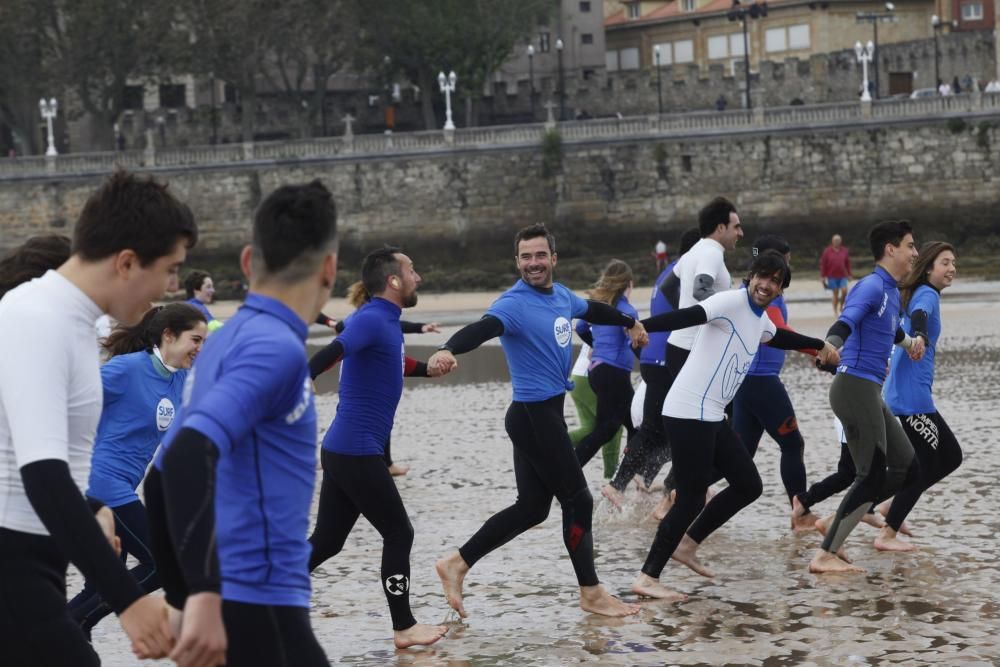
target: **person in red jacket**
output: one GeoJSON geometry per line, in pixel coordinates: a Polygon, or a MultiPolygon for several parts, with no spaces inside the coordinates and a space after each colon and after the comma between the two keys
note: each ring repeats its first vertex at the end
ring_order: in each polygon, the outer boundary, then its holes
{"type": "Polygon", "coordinates": [[[835,316],[839,314],[843,309],[847,293],[848,281],[853,278],[850,261],[848,248],[842,244],[842,237],[836,234],[831,238],[831,245],[825,248],[821,256],[820,265],[821,280],[824,288],[832,291],[832,304],[835,316]]]}

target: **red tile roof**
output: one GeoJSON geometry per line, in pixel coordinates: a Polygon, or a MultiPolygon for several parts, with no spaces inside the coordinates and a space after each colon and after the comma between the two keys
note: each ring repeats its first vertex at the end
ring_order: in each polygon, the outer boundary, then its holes
{"type": "MultiPolygon", "coordinates": [[[[625,9],[607,17],[604,22],[605,27],[615,27],[627,25],[641,25],[675,17],[696,17],[724,12],[731,8],[733,0],[712,0],[707,4],[700,7],[693,11],[685,12],[680,10],[681,0],[675,0],[663,6],[655,9],[636,19],[627,19],[625,9]]],[[[768,0],[768,6],[790,4],[797,0],[768,0]]]]}

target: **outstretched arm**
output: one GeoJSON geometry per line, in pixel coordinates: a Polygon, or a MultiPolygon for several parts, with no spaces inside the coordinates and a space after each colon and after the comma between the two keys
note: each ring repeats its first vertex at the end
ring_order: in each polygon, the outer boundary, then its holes
{"type": "Polygon", "coordinates": [[[609,304],[591,300],[587,300],[588,310],[579,317],[583,320],[592,324],[618,326],[624,327],[629,335],[633,347],[644,347],[648,342],[648,336],[642,324],[632,317],[621,312],[609,304]]]}
{"type": "Polygon", "coordinates": [[[672,311],[641,320],[648,332],[660,332],[676,330],[704,324],[708,321],[707,313],[701,305],[694,305],[687,308],[672,311]]]}
{"type": "Polygon", "coordinates": [[[318,352],[309,360],[309,367],[310,377],[314,379],[334,366],[344,357],[344,347],[340,339],[335,339],[334,341],[318,352]]]}
{"type": "Polygon", "coordinates": [[[500,319],[492,315],[485,315],[482,319],[466,326],[458,331],[428,359],[427,366],[436,368],[441,375],[454,370],[457,366],[455,355],[467,353],[477,348],[487,341],[500,336],[504,334],[504,326],[500,319]]]}

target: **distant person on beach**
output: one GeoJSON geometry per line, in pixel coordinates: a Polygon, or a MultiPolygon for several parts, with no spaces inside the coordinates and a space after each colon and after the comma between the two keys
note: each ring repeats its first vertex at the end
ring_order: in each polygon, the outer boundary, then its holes
{"type": "Polygon", "coordinates": [[[653,254],[656,265],[657,272],[661,272],[669,261],[668,249],[666,243],[661,240],[658,240],[654,247],[654,251],[653,254]]]}
{"type": "Polygon", "coordinates": [[[821,256],[820,263],[821,282],[824,288],[830,290],[832,294],[832,303],[834,314],[838,315],[843,309],[848,287],[849,279],[853,278],[848,249],[842,242],[840,234],[835,234],[831,239],[831,244],[825,248],[821,256]]]}
{"type": "Polygon", "coordinates": [[[457,366],[456,356],[472,351],[489,340],[499,336],[512,378],[513,399],[506,414],[505,428],[513,444],[513,464],[517,495],[515,503],[491,517],[462,547],[437,561],[436,567],[449,605],[464,618],[463,583],[469,571],[479,560],[547,518],[554,498],[558,499],[563,516],[562,527],[563,539],[578,581],[581,609],[596,614],[615,617],[637,614],[640,607],[620,601],[601,586],[595,570],[592,533],[593,499],[566,429],[563,408],[571,359],[572,321],[575,317],[596,324],[626,327],[634,345],[645,345],[648,337],[640,323],[604,302],[585,301],[552,279],[557,260],[554,237],[541,223],[521,229],[514,238],[515,262],[522,278],[494,302],[482,319],[457,331],[428,361],[429,366],[440,365],[443,372],[457,366]]]}

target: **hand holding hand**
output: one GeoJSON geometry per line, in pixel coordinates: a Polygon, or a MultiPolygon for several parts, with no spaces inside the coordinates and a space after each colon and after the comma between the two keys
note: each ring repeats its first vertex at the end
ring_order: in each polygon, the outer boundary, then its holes
{"type": "Polygon", "coordinates": [[[908,351],[910,358],[914,361],[918,361],[922,359],[925,353],[926,349],[924,338],[921,336],[917,336],[913,338],[912,343],[908,351]]]}
{"type": "Polygon", "coordinates": [[[182,621],[180,639],[169,657],[180,667],[214,667],[225,664],[227,641],[222,615],[222,599],[218,593],[204,592],[189,596],[185,604],[182,621]]]}
{"type": "Polygon", "coordinates": [[[649,342],[648,334],[641,322],[637,320],[632,328],[627,330],[631,343],[634,348],[638,348],[645,347],[649,342]]]}
{"type": "Polygon", "coordinates": [[[173,643],[168,621],[166,601],[162,598],[146,595],[133,602],[119,617],[119,621],[131,641],[133,653],[140,659],[158,659],[166,656],[170,650],[173,643]]]}
{"type": "Polygon", "coordinates": [[[427,363],[428,367],[428,373],[430,374],[430,368],[435,367],[440,375],[446,374],[457,368],[458,364],[453,354],[448,350],[437,350],[429,359],[427,363]]]}
{"type": "Polygon", "coordinates": [[[423,325],[421,329],[422,333],[440,333],[439,323],[435,322],[431,322],[423,325]]]}
{"type": "Polygon", "coordinates": [[[825,342],[823,349],[818,352],[817,358],[822,365],[835,366],[839,364],[840,358],[838,350],[829,342],[825,342]]]}

